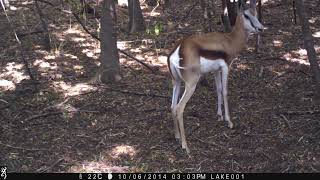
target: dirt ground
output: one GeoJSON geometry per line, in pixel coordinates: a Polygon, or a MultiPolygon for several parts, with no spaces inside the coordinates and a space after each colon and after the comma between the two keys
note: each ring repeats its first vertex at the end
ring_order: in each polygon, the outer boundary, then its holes
{"type": "MultiPolygon", "coordinates": [[[[154,34],[140,33],[127,35],[127,9],[118,6],[118,47],[158,69],[153,73],[125,55],[120,54],[122,80],[118,83],[106,85],[96,85],[88,83],[98,69],[100,51],[98,42],[85,32],[72,16],[54,9],[49,4],[41,4],[50,26],[53,49],[51,52],[44,51],[41,34],[24,35],[42,28],[31,0],[21,4],[13,1],[12,5],[18,8],[8,12],[23,44],[23,54],[36,81],[31,80],[25,68],[20,50],[2,10],[0,16],[0,55],[1,61],[0,90],[0,165],[7,165],[10,172],[201,172],[320,172],[320,105],[314,99],[315,88],[303,44],[299,25],[294,25],[291,1],[265,0],[263,6],[263,23],[266,29],[262,35],[260,52],[254,53],[254,38],[251,38],[248,48],[233,62],[229,80],[229,102],[232,120],[237,126],[230,130],[225,122],[217,121],[216,112],[217,108],[213,74],[208,74],[206,78],[209,84],[199,84],[195,93],[187,105],[184,116],[187,140],[191,153],[190,158],[175,140],[170,109],[172,85],[166,66],[166,56],[177,40],[187,35],[202,32],[202,15],[200,6],[194,6],[194,1],[183,1],[183,8],[162,10],[161,6],[152,11],[153,7],[143,5],[147,28],[153,29],[157,23],[165,27],[158,37],[154,34]]],[[[320,60],[320,10],[317,6],[317,0],[311,0],[306,4],[318,56],[320,60]]],[[[93,33],[97,28],[97,21],[91,14],[86,17],[86,25],[93,33]]],[[[216,31],[222,30],[217,16],[214,21],[216,31]]],[[[216,4],[216,11],[220,12],[220,5],[216,4]]],[[[47,0],[57,6],[57,1],[47,0]]]]}

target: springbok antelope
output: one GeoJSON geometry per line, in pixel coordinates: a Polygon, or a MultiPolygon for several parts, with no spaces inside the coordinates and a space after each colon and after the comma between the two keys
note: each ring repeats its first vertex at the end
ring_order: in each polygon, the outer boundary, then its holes
{"type": "Polygon", "coordinates": [[[204,34],[190,36],[179,41],[179,42],[168,56],[168,67],[172,78],[173,88],[172,103],[171,107],[174,124],[175,133],[175,137],[177,140],[181,140],[182,149],[185,149],[188,154],[190,153],[187,143],[184,130],[183,115],[184,110],[187,103],[193,94],[201,75],[210,72],[214,72],[218,101],[218,109],[217,114],[220,120],[223,120],[221,105],[224,104],[225,118],[228,124],[229,128],[233,128],[233,124],[230,119],[227,94],[227,86],[229,67],[232,61],[241,51],[245,49],[250,34],[260,32],[263,30],[263,26],[257,18],[256,5],[256,0],[250,0],[250,8],[244,10],[243,5],[238,8],[238,13],[234,27],[230,33],[225,33],[215,32],[204,34]],[[181,98],[178,103],[182,80],[185,84],[185,89],[181,98]]]}

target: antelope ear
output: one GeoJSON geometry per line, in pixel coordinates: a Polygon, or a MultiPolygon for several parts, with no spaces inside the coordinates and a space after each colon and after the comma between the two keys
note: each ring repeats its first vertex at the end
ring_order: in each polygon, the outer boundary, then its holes
{"type": "Polygon", "coordinates": [[[250,0],[250,8],[255,9],[256,9],[256,0],[250,0]]]}

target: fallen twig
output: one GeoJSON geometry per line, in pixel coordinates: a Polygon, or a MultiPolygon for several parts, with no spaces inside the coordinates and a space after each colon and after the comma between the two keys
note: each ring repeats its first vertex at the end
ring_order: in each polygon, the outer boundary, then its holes
{"type": "Polygon", "coordinates": [[[289,121],[286,117],[285,115],[281,114],[280,115],[285,121],[290,129],[291,129],[291,126],[289,121]]]}
{"type": "Polygon", "coordinates": [[[24,120],[25,122],[29,122],[28,121],[42,117],[46,117],[50,116],[59,115],[65,113],[74,113],[79,112],[94,113],[100,113],[100,111],[97,111],[85,110],[76,109],[74,110],[61,111],[57,112],[51,112],[35,115],[30,117],[24,120]]]}
{"type": "Polygon", "coordinates": [[[5,103],[8,104],[8,102],[2,99],[0,99],[0,101],[5,103]]]}
{"type": "Polygon", "coordinates": [[[144,93],[136,92],[125,90],[116,89],[104,87],[104,89],[112,91],[120,92],[126,94],[139,95],[139,96],[154,97],[167,98],[171,98],[168,96],[163,95],[148,93],[144,93]]]}
{"type": "Polygon", "coordinates": [[[48,112],[50,113],[45,113],[32,116],[24,120],[26,122],[30,121],[34,119],[40,118],[41,117],[45,117],[49,116],[58,115],[62,114],[62,112],[48,112]]]}
{"type": "Polygon", "coordinates": [[[52,105],[45,108],[40,112],[46,112],[44,111],[50,110],[55,108],[59,108],[63,106],[68,100],[69,102],[69,98],[66,98],[64,101],[58,104],[52,105]]]}
{"type": "Polygon", "coordinates": [[[35,34],[44,33],[44,31],[42,30],[36,30],[29,32],[17,33],[17,36],[21,38],[22,37],[35,34]]]}
{"type": "Polygon", "coordinates": [[[194,138],[196,139],[203,143],[215,146],[220,148],[223,149],[221,146],[222,145],[217,144],[213,142],[208,142],[196,137],[194,138]]]}
{"type": "Polygon", "coordinates": [[[164,111],[168,109],[165,107],[161,108],[154,108],[143,110],[143,112],[147,112],[158,111],[164,111]]]}
{"type": "Polygon", "coordinates": [[[281,117],[281,113],[283,115],[298,115],[313,114],[320,114],[320,110],[309,110],[307,111],[290,111],[279,113],[278,113],[281,117]]]}
{"type": "Polygon", "coordinates": [[[133,59],[139,63],[146,67],[151,71],[154,73],[155,71],[155,69],[151,67],[147,64],[140,60],[134,57],[128,53],[122,50],[118,49],[118,51],[131,58],[132,59],[133,59]]]}
{"type": "Polygon", "coordinates": [[[34,149],[19,147],[14,146],[7,144],[3,144],[5,143],[0,142],[0,145],[2,145],[10,148],[22,150],[33,151],[52,151],[49,149],[34,149]]]}
{"type": "Polygon", "coordinates": [[[65,159],[63,158],[61,158],[56,161],[50,166],[44,169],[40,170],[39,170],[36,172],[43,173],[51,169],[65,159]]]}
{"type": "Polygon", "coordinates": [[[99,37],[95,34],[89,31],[85,25],[82,21],[80,17],[74,12],[72,12],[73,15],[77,21],[88,34],[95,39],[99,41],[101,41],[99,37]]]}

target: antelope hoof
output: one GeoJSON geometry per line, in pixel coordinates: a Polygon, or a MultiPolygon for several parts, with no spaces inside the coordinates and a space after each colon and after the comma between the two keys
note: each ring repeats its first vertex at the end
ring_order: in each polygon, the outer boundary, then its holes
{"type": "Polygon", "coordinates": [[[230,120],[228,123],[229,128],[231,129],[235,126],[234,125],[230,120]]]}
{"type": "Polygon", "coordinates": [[[218,121],[223,121],[223,116],[222,115],[218,115],[218,121]]]}
{"type": "Polygon", "coordinates": [[[190,154],[190,149],[186,146],[181,148],[184,149],[189,156],[190,154]]]}

